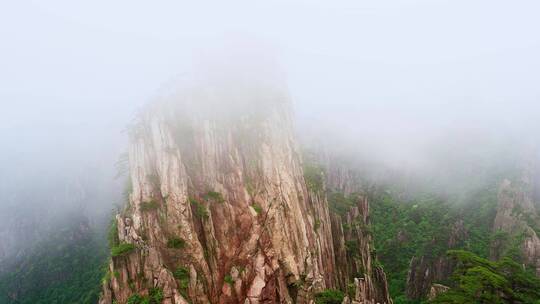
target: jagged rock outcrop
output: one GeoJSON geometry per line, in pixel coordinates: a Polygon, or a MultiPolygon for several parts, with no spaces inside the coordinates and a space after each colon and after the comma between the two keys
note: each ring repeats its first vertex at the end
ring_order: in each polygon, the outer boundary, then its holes
{"type": "MultiPolygon", "coordinates": [[[[345,274],[341,276],[342,280],[347,280],[353,278],[355,292],[355,296],[353,300],[368,304],[373,303],[391,303],[389,296],[386,276],[381,266],[376,261],[376,255],[372,245],[372,238],[369,226],[369,207],[367,198],[359,197],[357,201],[357,205],[351,208],[343,218],[337,215],[332,216],[332,225],[336,239],[335,247],[339,253],[337,265],[339,272],[345,274]]],[[[342,281],[341,284],[346,284],[346,281],[342,281]]]]}
{"type": "Polygon", "coordinates": [[[433,300],[438,296],[443,293],[449,290],[450,288],[450,287],[440,284],[433,284],[430,289],[428,295],[428,300],[433,300]]]}
{"type": "Polygon", "coordinates": [[[409,299],[420,299],[425,298],[428,294],[434,282],[438,282],[447,280],[453,272],[455,266],[455,262],[444,256],[442,256],[432,259],[423,256],[421,257],[413,257],[411,260],[407,277],[406,294],[409,299]]]}
{"type": "MultiPolygon", "coordinates": [[[[500,184],[497,197],[498,203],[495,217],[493,221],[493,229],[494,235],[490,250],[490,258],[497,261],[512,250],[520,254],[523,263],[536,269],[537,274],[540,275],[540,241],[538,234],[540,223],[540,218],[537,211],[538,206],[534,199],[534,191],[537,181],[530,177],[535,170],[523,170],[521,178],[514,182],[506,179],[500,184]]],[[[455,267],[455,262],[445,256],[431,257],[413,257],[410,264],[407,280],[406,294],[409,299],[421,299],[428,296],[433,283],[444,282],[451,276],[455,267]]],[[[454,226],[449,237],[448,249],[456,248],[456,244],[467,239],[468,234],[463,224],[458,221],[454,226]]],[[[533,168],[529,164],[526,168],[533,168]]]]}
{"type": "MultiPolygon", "coordinates": [[[[433,286],[437,282],[443,282],[448,280],[452,274],[456,266],[456,262],[445,255],[432,257],[427,256],[413,257],[410,262],[409,270],[407,275],[406,288],[406,294],[409,299],[422,299],[429,295],[433,286]]],[[[455,247],[469,236],[462,220],[458,220],[452,227],[446,246],[449,250],[455,247]]]]}
{"type": "MultiPolygon", "coordinates": [[[[342,304],[371,304],[388,303],[392,303],[389,298],[378,298],[377,295],[373,294],[373,287],[369,277],[365,278],[354,278],[354,282],[352,283],[352,287],[354,287],[354,293],[351,295],[347,295],[342,302],[342,304]]],[[[388,288],[385,285],[384,288],[388,288]]]]}
{"type": "MultiPolygon", "coordinates": [[[[358,285],[367,298],[390,304],[383,270],[374,266],[369,247],[370,238],[364,238],[364,234],[343,231],[338,219],[330,213],[324,191],[309,189],[304,178],[301,158],[293,133],[290,103],[282,88],[252,79],[228,79],[225,85],[212,80],[186,87],[147,108],[140,118],[140,122],[132,128],[129,155],[132,190],[126,210],[116,217],[119,244],[127,249],[113,257],[109,266],[111,277],[104,282],[101,304],[124,303],[135,294],[145,296],[159,291],[159,300],[168,303],[311,303],[315,292],[328,288],[344,288],[356,274],[364,278],[358,285]],[[352,259],[346,249],[346,241],[354,239],[360,244],[352,259]]],[[[358,217],[367,220],[367,201],[364,214],[354,208],[346,221],[356,228],[358,217]]]]}
{"type": "Polygon", "coordinates": [[[342,279],[340,286],[346,287],[347,283],[344,279],[350,281],[349,285],[355,289],[355,296],[348,300],[367,304],[374,303],[392,303],[389,294],[386,276],[376,256],[370,224],[368,196],[363,195],[364,189],[358,171],[353,170],[346,162],[327,156],[319,158],[319,162],[324,164],[326,183],[330,192],[338,192],[354,199],[354,204],[343,216],[332,214],[332,222],[334,241],[337,258],[337,266],[342,279]]]}
{"type": "Polygon", "coordinates": [[[538,235],[540,231],[540,217],[537,210],[537,206],[533,200],[533,189],[529,178],[525,175],[519,182],[512,182],[506,178],[499,187],[497,211],[493,226],[493,230],[497,233],[491,245],[491,259],[498,259],[505,255],[507,251],[512,249],[517,248],[521,255],[522,262],[527,265],[536,269],[537,276],[540,276],[540,239],[538,235]]]}

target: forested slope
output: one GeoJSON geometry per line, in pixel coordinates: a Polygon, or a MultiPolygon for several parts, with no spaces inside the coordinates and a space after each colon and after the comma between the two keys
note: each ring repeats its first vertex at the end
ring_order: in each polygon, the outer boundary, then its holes
{"type": "Polygon", "coordinates": [[[63,228],[54,230],[49,234],[44,234],[42,239],[37,243],[31,245],[27,253],[21,256],[13,258],[6,270],[0,274],[0,303],[5,304],[66,304],[70,303],[93,304],[97,302],[100,290],[100,283],[105,272],[106,260],[108,253],[104,233],[89,224],[86,218],[71,218],[69,223],[65,223],[63,228]]]}

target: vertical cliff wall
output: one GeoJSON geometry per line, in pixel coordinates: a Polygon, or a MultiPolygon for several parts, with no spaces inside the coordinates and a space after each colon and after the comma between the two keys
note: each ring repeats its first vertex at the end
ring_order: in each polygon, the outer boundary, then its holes
{"type": "MultiPolygon", "coordinates": [[[[187,86],[145,109],[137,123],[131,128],[129,156],[132,188],[127,208],[116,217],[115,238],[109,276],[104,282],[101,303],[125,303],[138,297],[150,297],[154,302],[171,303],[311,303],[316,292],[330,288],[343,288],[354,280],[353,273],[365,278],[357,280],[366,300],[390,304],[382,269],[372,270],[369,248],[370,239],[359,233],[343,231],[338,219],[330,214],[325,192],[307,189],[301,158],[294,138],[289,99],[282,88],[249,79],[239,81],[233,80],[217,84],[213,82],[187,86]],[[342,260],[345,239],[355,239],[360,243],[359,250],[352,253],[359,258],[342,260]]],[[[360,210],[354,209],[347,220],[353,221],[360,216],[360,210]]]]}
{"type": "Polygon", "coordinates": [[[540,276],[540,216],[538,212],[538,205],[533,199],[533,188],[528,173],[518,182],[512,182],[507,179],[502,182],[499,189],[497,213],[495,219],[493,227],[496,236],[491,245],[491,259],[498,259],[507,254],[511,254],[525,264],[536,270],[537,276],[540,276]]]}
{"type": "MultiPolygon", "coordinates": [[[[406,294],[408,298],[418,300],[430,297],[430,294],[440,289],[441,285],[436,283],[447,282],[455,270],[456,262],[445,254],[437,256],[429,255],[413,256],[410,262],[406,283],[406,294]]],[[[450,229],[447,242],[445,244],[445,248],[448,250],[459,248],[469,236],[466,228],[462,219],[458,219],[453,224],[450,229]]]]}
{"type": "Polygon", "coordinates": [[[379,263],[376,262],[376,255],[373,247],[369,219],[369,207],[367,198],[360,197],[356,199],[356,205],[351,207],[343,218],[334,214],[332,219],[334,230],[334,235],[339,243],[334,246],[341,255],[338,261],[338,266],[343,274],[347,274],[341,277],[343,280],[352,280],[352,285],[355,291],[354,295],[350,295],[351,302],[355,301],[366,304],[385,303],[392,303],[388,291],[388,286],[385,273],[379,263]]]}
{"type": "Polygon", "coordinates": [[[325,153],[319,155],[317,162],[323,164],[327,188],[327,192],[342,195],[347,198],[348,204],[336,207],[337,202],[329,202],[331,209],[341,209],[343,214],[333,212],[331,218],[334,240],[334,246],[337,256],[337,265],[341,280],[340,286],[352,286],[355,292],[349,295],[347,300],[352,303],[357,302],[368,304],[383,303],[391,303],[388,290],[386,275],[377,259],[373,242],[369,212],[369,203],[367,196],[363,195],[365,186],[360,179],[359,172],[351,168],[350,164],[325,153]]]}

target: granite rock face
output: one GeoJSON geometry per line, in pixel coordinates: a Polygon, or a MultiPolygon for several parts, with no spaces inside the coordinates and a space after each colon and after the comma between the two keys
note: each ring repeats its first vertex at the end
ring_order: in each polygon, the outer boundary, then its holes
{"type": "MultiPolygon", "coordinates": [[[[429,295],[433,286],[437,282],[442,282],[448,280],[453,273],[456,266],[456,262],[445,255],[432,257],[425,256],[413,257],[410,262],[409,270],[407,275],[406,288],[406,294],[409,299],[422,299],[429,295]]],[[[468,233],[462,220],[457,220],[452,227],[446,246],[449,249],[456,248],[457,245],[468,237],[468,233]]]]}
{"type": "Polygon", "coordinates": [[[422,256],[418,258],[414,256],[411,260],[407,277],[406,293],[408,298],[413,299],[423,299],[429,294],[434,282],[438,282],[446,280],[452,275],[455,267],[455,262],[444,256],[442,256],[432,259],[422,256]]]}
{"type": "Polygon", "coordinates": [[[434,299],[441,294],[444,293],[450,289],[449,287],[444,285],[438,284],[433,284],[430,289],[430,290],[428,294],[428,300],[432,300],[434,299]]]}
{"type": "MultiPolygon", "coordinates": [[[[490,260],[499,260],[511,250],[517,248],[522,258],[523,263],[535,269],[538,276],[540,276],[540,240],[538,233],[540,226],[540,218],[538,212],[538,202],[535,195],[538,188],[538,180],[532,177],[531,172],[536,172],[533,165],[527,164],[521,174],[520,178],[514,181],[505,178],[498,187],[496,214],[492,224],[494,238],[490,245],[490,260]]],[[[431,257],[419,256],[411,259],[407,280],[406,294],[409,299],[422,299],[429,295],[434,283],[446,281],[452,274],[455,268],[455,262],[445,256],[431,257]]],[[[468,233],[462,222],[458,221],[454,226],[447,245],[447,249],[452,249],[462,241],[467,239],[468,233]]]]}
{"type": "Polygon", "coordinates": [[[386,276],[381,266],[376,263],[376,255],[373,249],[371,233],[369,229],[369,207],[367,199],[360,197],[357,202],[356,206],[352,207],[343,218],[337,215],[333,214],[332,218],[334,242],[337,254],[337,266],[338,270],[341,275],[339,285],[345,287],[350,278],[353,278],[352,285],[355,291],[354,296],[350,301],[356,301],[367,304],[374,303],[392,303],[389,294],[386,276]]]}
{"type": "Polygon", "coordinates": [[[500,232],[508,237],[495,238],[491,245],[491,259],[500,259],[510,247],[517,245],[521,253],[523,263],[535,269],[538,276],[540,276],[540,240],[538,233],[540,226],[540,218],[537,203],[533,200],[534,192],[529,179],[525,175],[520,182],[512,182],[507,179],[502,182],[499,188],[497,213],[494,221],[493,228],[494,232],[500,232]],[[515,244],[516,239],[518,243],[515,244]]]}
{"type": "MultiPolygon", "coordinates": [[[[379,303],[390,303],[384,272],[378,267],[373,267],[373,259],[369,251],[371,238],[357,230],[344,232],[339,218],[330,212],[324,188],[324,176],[318,189],[308,187],[304,176],[302,159],[294,137],[289,99],[282,88],[250,79],[239,82],[229,81],[225,84],[211,82],[184,87],[144,110],[137,124],[131,128],[129,156],[132,189],[126,209],[115,217],[119,243],[134,244],[134,249],[113,257],[109,265],[111,276],[104,283],[100,304],[124,303],[135,294],[145,296],[157,289],[162,293],[162,303],[312,303],[315,292],[330,288],[345,288],[357,276],[362,295],[379,303]],[[358,250],[352,253],[345,248],[346,239],[358,242],[358,250]]],[[[367,201],[363,201],[349,212],[346,221],[367,220],[367,201]]]]}

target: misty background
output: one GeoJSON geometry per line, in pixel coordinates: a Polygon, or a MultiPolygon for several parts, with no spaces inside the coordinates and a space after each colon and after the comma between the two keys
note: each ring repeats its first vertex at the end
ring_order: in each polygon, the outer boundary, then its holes
{"type": "Polygon", "coordinates": [[[501,162],[515,163],[524,151],[535,156],[540,126],[540,37],[539,1],[305,1],[194,3],[171,1],[88,1],[84,3],[69,1],[4,1],[0,6],[0,188],[0,261],[72,213],[83,214],[92,219],[107,219],[112,209],[122,202],[123,180],[115,178],[117,161],[126,148],[126,128],[140,108],[176,79],[188,78],[194,62],[208,60],[242,66],[246,63],[239,54],[256,54],[276,63],[294,101],[297,131],[305,146],[323,145],[344,157],[358,160],[360,166],[385,168],[440,181],[442,186],[468,180],[462,176],[480,176],[501,162]]]}

